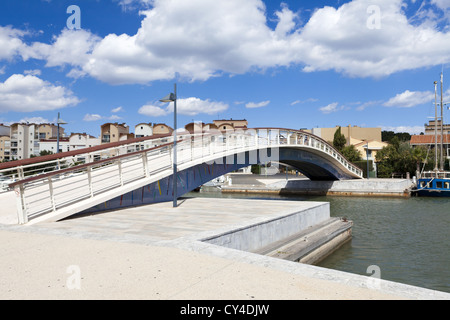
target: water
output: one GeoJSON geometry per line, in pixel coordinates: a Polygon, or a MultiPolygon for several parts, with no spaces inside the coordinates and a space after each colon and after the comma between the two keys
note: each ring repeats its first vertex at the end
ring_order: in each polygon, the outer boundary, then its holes
{"type": "Polygon", "coordinates": [[[450,212],[450,198],[423,198],[419,197],[403,198],[335,197],[323,197],[229,194],[212,193],[190,193],[189,196],[214,197],[271,199],[278,200],[321,201],[330,202],[331,217],[346,217],[354,222],[352,240],[321,262],[318,266],[363,275],[373,275],[368,270],[369,266],[378,266],[383,279],[446,292],[450,292],[450,246],[449,242],[450,212]]]}

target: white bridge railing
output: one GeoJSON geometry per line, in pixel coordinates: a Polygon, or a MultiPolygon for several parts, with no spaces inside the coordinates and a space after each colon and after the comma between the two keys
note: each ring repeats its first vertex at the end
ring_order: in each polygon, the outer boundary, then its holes
{"type": "MultiPolygon", "coordinates": [[[[70,215],[76,213],[78,207],[82,208],[81,204],[93,206],[104,201],[106,192],[112,199],[124,192],[144,186],[172,174],[173,158],[173,139],[171,135],[163,138],[145,140],[130,144],[125,144],[112,148],[105,148],[86,154],[80,150],[79,154],[72,154],[68,157],[39,163],[37,157],[34,163],[18,167],[3,169],[3,172],[15,172],[17,180],[9,184],[9,188],[14,190],[17,200],[18,222],[23,225],[30,220],[48,214],[54,214],[63,211],[70,215]],[[32,171],[39,172],[39,175],[31,175],[32,171]],[[52,170],[47,172],[41,168],[52,170]],[[24,175],[27,171],[30,175],[24,175]]],[[[279,147],[295,146],[316,151],[338,164],[352,178],[362,178],[362,170],[355,166],[324,140],[306,132],[295,130],[272,128],[256,128],[223,133],[219,132],[192,134],[184,132],[177,133],[177,167],[181,170],[199,163],[219,161],[226,157],[226,161],[234,161],[234,155],[248,151],[250,159],[256,162],[256,152],[270,146],[272,152],[267,161],[277,161],[279,147]]]]}

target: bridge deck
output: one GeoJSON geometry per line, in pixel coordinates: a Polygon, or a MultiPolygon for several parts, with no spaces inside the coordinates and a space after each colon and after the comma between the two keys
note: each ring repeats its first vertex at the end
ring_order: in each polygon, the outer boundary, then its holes
{"type": "Polygon", "coordinates": [[[304,210],[317,206],[319,202],[257,200],[243,199],[238,200],[232,199],[214,199],[199,197],[178,199],[179,207],[173,208],[171,202],[166,202],[128,208],[89,215],[81,215],[56,222],[43,222],[36,225],[37,227],[58,232],[75,234],[104,239],[129,239],[150,241],[173,240],[181,237],[194,236],[202,232],[208,232],[226,227],[230,229],[239,228],[247,225],[255,219],[267,219],[304,210]]]}

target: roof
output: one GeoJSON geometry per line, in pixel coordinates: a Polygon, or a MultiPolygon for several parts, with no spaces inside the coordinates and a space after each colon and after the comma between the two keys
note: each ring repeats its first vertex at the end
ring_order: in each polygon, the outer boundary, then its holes
{"type": "MultiPolygon", "coordinates": [[[[411,145],[428,144],[434,144],[436,140],[435,139],[435,135],[414,135],[412,136],[411,137],[410,143],[411,145]]],[[[447,135],[444,135],[443,143],[449,144],[450,142],[450,134],[445,134],[447,135]]],[[[437,137],[437,143],[441,143],[441,137],[439,134],[437,137]]]]}

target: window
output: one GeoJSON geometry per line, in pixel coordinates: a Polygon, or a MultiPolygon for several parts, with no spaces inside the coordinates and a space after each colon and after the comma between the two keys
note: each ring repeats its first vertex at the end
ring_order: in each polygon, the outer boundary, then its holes
{"type": "Polygon", "coordinates": [[[450,182],[445,182],[444,185],[445,189],[450,189],[450,182]]]}
{"type": "Polygon", "coordinates": [[[443,185],[442,181],[437,181],[436,184],[436,188],[442,188],[443,186],[443,185]]]}

